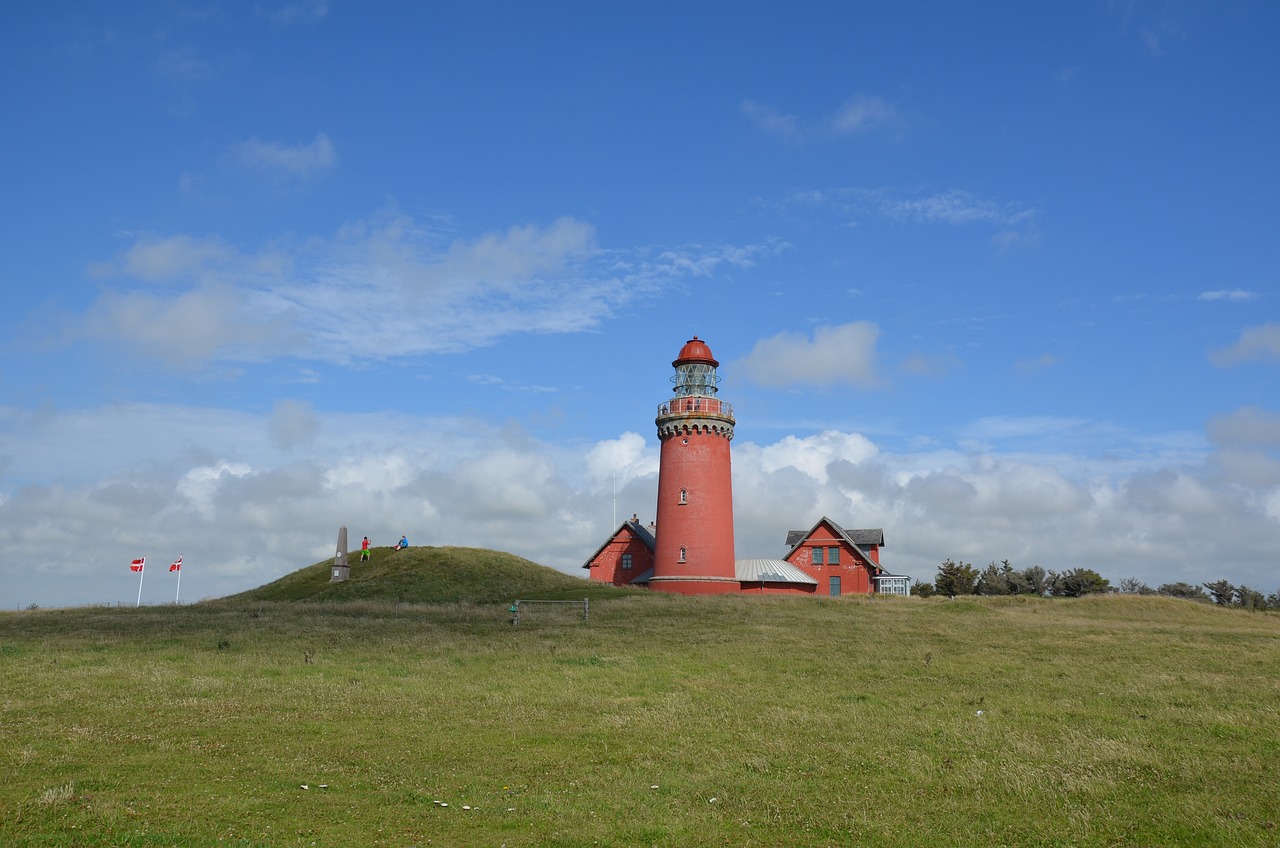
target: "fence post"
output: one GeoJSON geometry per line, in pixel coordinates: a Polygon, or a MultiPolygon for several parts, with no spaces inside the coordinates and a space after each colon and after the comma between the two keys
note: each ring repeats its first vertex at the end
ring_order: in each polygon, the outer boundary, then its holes
{"type": "Polygon", "coordinates": [[[583,619],[584,621],[588,619],[589,611],[589,598],[583,598],[583,619]]]}

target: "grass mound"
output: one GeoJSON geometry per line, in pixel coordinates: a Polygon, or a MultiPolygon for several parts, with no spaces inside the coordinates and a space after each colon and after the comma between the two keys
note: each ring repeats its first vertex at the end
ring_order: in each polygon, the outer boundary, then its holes
{"type": "Polygon", "coordinates": [[[358,550],[350,555],[350,579],[331,584],[332,560],[326,560],[300,569],[261,587],[212,602],[277,601],[338,602],[343,601],[390,601],[421,604],[508,602],[516,598],[573,599],[627,594],[622,590],[577,578],[508,553],[480,548],[422,546],[396,551],[386,547],[372,548],[368,562],[360,562],[358,550]]]}

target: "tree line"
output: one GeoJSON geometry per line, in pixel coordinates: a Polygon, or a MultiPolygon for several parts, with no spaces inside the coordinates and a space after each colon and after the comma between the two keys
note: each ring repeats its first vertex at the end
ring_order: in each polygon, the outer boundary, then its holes
{"type": "Polygon", "coordinates": [[[1154,588],[1135,578],[1122,578],[1115,586],[1093,569],[1074,568],[1060,572],[1034,565],[1024,569],[1016,569],[1007,558],[998,563],[993,561],[981,571],[968,563],[947,559],[940,566],[933,582],[914,581],[910,593],[919,597],[971,595],[1032,595],[1044,597],[1074,597],[1102,593],[1119,593],[1166,596],[1254,610],[1280,610],[1280,590],[1269,594],[1245,585],[1234,585],[1225,579],[1203,584],[1167,583],[1154,588]]]}

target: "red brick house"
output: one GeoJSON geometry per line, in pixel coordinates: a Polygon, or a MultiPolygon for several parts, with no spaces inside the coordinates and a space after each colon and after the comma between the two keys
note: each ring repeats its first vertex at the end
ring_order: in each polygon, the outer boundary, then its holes
{"type": "Polygon", "coordinates": [[[603,581],[619,586],[634,584],[646,584],[652,575],[656,542],[653,526],[643,527],[636,515],[624,522],[592,555],[583,567],[589,569],[590,579],[603,581]]]}
{"type": "Polygon", "coordinates": [[[817,581],[819,593],[834,596],[845,594],[909,594],[909,577],[890,574],[879,566],[879,551],[885,545],[883,532],[880,528],[846,530],[824,515],[810,530],[790,530],[785,538],[789,551],[783,559],[817,581]]]}

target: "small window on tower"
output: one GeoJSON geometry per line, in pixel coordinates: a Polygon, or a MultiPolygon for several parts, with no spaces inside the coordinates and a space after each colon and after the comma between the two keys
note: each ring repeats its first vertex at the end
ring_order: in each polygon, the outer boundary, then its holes
{"type": "Polygon", "coordinates": [[[623,553],[621,557],[621,568],[624,570],[630,570],[632,567],[632,554],[628,553],[623,553]]]}
{"type": "Polygon", "coordinates": [[[688,500],[688,496],[687,489],[682,488],[679,492],[679,499],[678,503],[682,505],[687,504],[688,500]]]}
{"type": "Polygon", "coordinates": [[[679,550],[679,557],[678,562],[682,563],[686,562],[686,556],[687,552],[686,548],[682,546],[679,550]]]}

